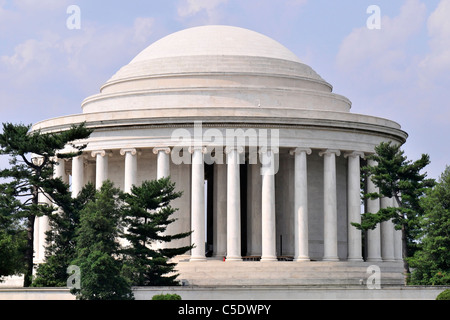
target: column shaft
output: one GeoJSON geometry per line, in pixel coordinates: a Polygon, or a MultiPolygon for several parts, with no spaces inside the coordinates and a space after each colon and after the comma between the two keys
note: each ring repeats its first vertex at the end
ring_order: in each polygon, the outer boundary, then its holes
{"type": "MultiPolygon", "coordinates": [[[[375,229],[367,231],[367,261],[381,261],[381,244],[380,227],[378,224],[375,229]]],[[[372,199],[367,199],[367,205],[366,212],[371,213],[377,213],[380,208],[380,200],[378,199],[370,200],[372,199]]],[[[372,193],[379,192],[378,188],[375,185],[369,176],[367,183],[367,193],[372,193]]],[[[368,165],[374,166],[377,164],[370,159],[368,165]]]]}
{"type": "Polygon", "coordinates": [[[261,152],[262,169],[261,167],[262,180],[262,252],[261,261],[277,261],[276,248],[276,236],[275,213],[275,180],[274,171],[275,161],[274,152],[271,150],[261,152]]]}
{"type": "Polygon", "coordinates": [[[193,231],[191,238],[191,243],[195,246],[191,251],[191,256],[190,261],[206,261],[205,252],[205,211],[204,178],[204,159],[203,157],[204,149],[200,147],[195,147],[190,150],[192,154],[192,176],[191,199],[191,227],[193,231]]]}
{"type": "Polygon", "coordinates": [[[237,148],[229,148],[226,150],[227,156],[227,254],[226,261],[241,261],[241,225],[240,221],[241,215],[240,209],[241,204],[240,199],[240,179],[239,156],[237,148]]]}
{"type": "Polygon", "coordinates": [[[94,151],[90,154],[94,157],[96,157],[96,189],[100,189],[103,184],[108,178],[108,156],[109,156],[107,152],[103,150],[99,150],[101,151],[94,151]]]}
{"type": "Polygon", "coordinates": [[[54,177],[57,178],[61,178],[62,181],[66,183],[68,183],[68,178],[66,172],[66,168],[65,163],[66,165],[66,160],[62,159],[59,159],[57,160],[58,164],[54,166],[54,177]]]}
{"type": "Polygon", "coordinates": [[[348,261],[362,261],[362,235],[360,230],[350,224],[353,223],[361,223],[361,212],[360,179],[360,157],[364,157],[364,153],[353,152],[345,155],[348,157],[348,186],[347,195],[348,217],[348,261]]]}
{"type": "Polygon", "coordinates": [[[336,167],[336,156],[340,156],[340,151],[336,150],[327,150],[319,154],[324,156],[324,254],[323,261],[338,261],[337,228],[337,212],[336,167]]]}
{"type": "Polygon", "coordinates": [[[72,160],[72,197],[76,198],[82,189],[84,184],[84,160],[82,155],[80,156],[74,157],[72,160]]]}
{"type": "MultiPolygon", "coordinates": [[[[393,222],[390,219],[389,221],[385,221],[381,223],[381,255],[383,261],[395,261],[394,252],[395,249],[394,234],[395,231],[393,222]]],[[[388,198],[384,197],[386,198],[381,198],[380,205],[381,203],[381,208],[393,207],[392,198],[388,198]]]]}
{"type": "Polygon", "coordinates": [[[225,164],[217,164],[217,162],[214,166],[214,195],[213,193],[214,201],[213,220],[213,224],[214,248],[213,246],[214,255],[221,258],[225,256],[227,251],[227,168],[225,164]]]}
{"type": "Polygon", "coordinates": [[[137,182],[137,150],[135,149],[123,149],[120,151],[121,155],[125,155],[125,159],[124,182],[124,192],[129,193],[131,193],[131,190],[134,184],[135,186],[137,182]]]}
{"type": "MultiPolygon", "coordinates": [[[[402,230],[396,230],[394,226],[394,256],[396,261],[402,261],[403,259],[402,250],[403,252],[402,239],[402,230]]],[[[396,208],[398,208],[398,204],[396,199],[394,197],[393,200],[393,206],[396,208]]]]}
{"type": "Polygon", "coordinates": [[[295,252],[294,261],[309,261],[309,242],[308,219],[308,196],[307,173],[307,154],[311,154],[311,149],[298,148],[290,152],[295,155],[295,205],[294,219],[295,237],[295,252]]]}
{"type": "Polygon", "coordinates": [[[154,148],[153,151],[154,154],[157,154],[157,179],[165,178],[170,176],[170,155],[171,149],[169,148],[154,148]]]}

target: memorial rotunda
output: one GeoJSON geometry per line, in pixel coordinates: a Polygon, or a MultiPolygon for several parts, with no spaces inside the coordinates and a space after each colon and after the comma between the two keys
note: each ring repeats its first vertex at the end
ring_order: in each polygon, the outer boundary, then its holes
{"type": "MultiPolygon", "coordinates": [[[[178,259],[180,278],[191,284],[207,285],[228,284],[314,284],[307,272],[329,269],[360,272],[350,280],[343,276],[332,283],[349,283],[362,276],[368,266],[378,265],[393,283],[402,283],[401,232],[395,230],[392,223],[386,222],[365,234],[351,226],[350,222],[359,222],[361,211],[375,212],[382,206],[394,205],[390,199],[371,200],[361,205],[360,168],[365,162],[365,156],[374,152],[374,147],[384,140],[402,145],[408,137],[398,124],[387,119],[352,113],[350,100],[333,92],[333,87],[288,49],[274,40],[256,32],[232,26],[202,26],[176,32],[150,45],[108,80],[100,89],[100,93],[83,100],[82,113],[43,121],[35,124],[32,129],[44,132],[66,130],[72,125],[84,122],[94,130],[82,155],[69,161],[60,160],[54,172],[70,184],[74,197],[88,181],[100,186],[107,178],[126,192],[143,181],[169,176],[184,195],[172,204],[177,208],[176,219],[167,232],[194,231],[190,237],[173,244],[177,246],[191,243],[196,246],[189,254],[178,259]]],[[[43,216],[36,221],[35,259],[38,264],[44,259],[45,233],[49,222],[43,216]]],[[[366,188],[373,190],[373,184],[369,180],[366,188]]],[[[333,277],[326,274],[319,282],[333,277]]]]}

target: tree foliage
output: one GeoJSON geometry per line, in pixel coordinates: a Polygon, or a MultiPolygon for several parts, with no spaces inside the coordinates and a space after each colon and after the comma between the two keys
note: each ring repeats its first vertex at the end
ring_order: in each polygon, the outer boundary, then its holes
{"type": "Polygon", "coordinates": [[[68,130],[59,132],[43,133],[39,131],[31,131],[31,125],[16,125],[6,122],[3,126],[3,131],[0,135],[0,155],[8,155],[10,159],[10,167],[0,171],[0,179],[7,180],[0,185],[0,214],[8,215],[17,221],[23,221],[26,227],[25,271],[24,280],[24,286],[29,287],[32,282],[33,260],[34,225],[36,217],[52,214],[54,210],[53,206],[39,200],[39,194],[44,195],[48,198],[48,202],[58,205],[63,205],[57,202],[66,197],[68,192],[67,187],[61,180],[53,178],[53,167],[57,164],[54,158],[70,158],[79,154],[87,146],[74,143],[78,140],[88,138],[92,131],[87,129],[83,123],[68,130]],[[68,145],[73,147],[74,151],[63,154],[58,153],[68,145]]]}
{"type": "Polygon", "coordinates": [[[46,241],[48,244],[45,251],[45,263],[40,264],[37,269],[35,278],[33,282],[33,286],[38,287],[65,287],[67,283],[67,269],[71,264],[75,258],[76,240],[75,242],[77,229],[80,225],[80,219],[81,211],[89,202],[94,200],[96,191],[93,183],[88,183],[82,190],[76,199],[69,198],[60,209],[57,214],[49,216],[50,229],[46,234],[46,241]]]}
{"type": "Polygon", "coordinates": [[[435,181],[432,179],[426,179],[426,173],[420,173],[430,162],[429,155],[423,154],[419,160],[414,161],[408,160],[400,146],[383,142],[375,148],[375,154],[368,156],[368,160],[373,160],[376,165],[368,165],[362,168],[368,178],[372,180],[376,187],[378,187],[378,192],[365,194],[365,198],[376,199],[384,197],[393,198],[396,205],[388,208],[381,208],[377,213],[363,213],[360,224],[352,223],[356,227],[363,230],[373,229],[381,222],[392,220],[397,230],[402,230],[402,244],[405,273],[409,273],[409,266],[406,258],[409,256],[408,251],[413,245],[413,241],[417,236],[420,229],[419,224],[419,218],[424,214],[419,202],[426,191],[434,185],[435,181]]]}
{"type": "Polygon", "coordinates": [[[414,256],[409,259],[410,265],[414,268],[411,277],[411,283],[419,285],[450,285],[450,168],[448,165],[446,169],[442,174],[438,182],[435,187],[427,192],[426,196],[421,199],[420,203],[424,211],[424,215],[420,224],[422,228],[419,251],[418,249],[414,256]]]}
{"type": "Polygon", "coordinates": [[[126,278],[122,276],[122,259],[120,259],[120,247],[119,239],[122,234],[121,215],[122,203],[120,198],[121,194],[120,190],[114,187],[111,181],[106,181],[101,188],[95,195],[94,200],[87,203],[80,215],[80,226],[77,231],[76,244],[76,257],[72,264],[78,266],[81,271],[81,278],[80,289],[72,289],[72,292],[81,300],[128,300],[133,299],[133,294],[129,283],[126,278]]]}
{"type": "Polygon", "coordinates": [[[193,247],[187,246],[176,248],[158,248],[157,243],[166,243],[189,236],[191,232],[175,234],[166,234],[167,226],[175,221],[171,217],[177,209],[173,208],[170,203],[181,196],[181,193],[175,191],[175,184],[168,178],[163,178],[159,180],[146,181],[139,187],[134,186],[131,191],[131,194],[125,196],[126,206],[124,212],[124,220],[127,226],[127,232],[124,236],[130,242],[130,246],[123,251],[128,256],[127,265],[127,269],[128,277],[133,280],[133,285],[140,286],[151,286],[174,285],[177,274],[172,273],[176,263],[171,263],[170,259],[174,257],[185,253],[193,247]]]}

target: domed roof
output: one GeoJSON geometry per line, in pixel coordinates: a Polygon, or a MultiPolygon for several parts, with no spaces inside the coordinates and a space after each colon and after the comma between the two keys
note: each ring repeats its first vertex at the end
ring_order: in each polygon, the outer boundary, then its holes
{"type": "Polygon", "coordinates": [[[329,141],[333,141],[333,148],[345,150],[364,150],[371,153],[380,137],[398,137],[398,141],[405,141],[406,135],[398,124],[389,120],[350,113],[351,101],[345,97],[334,93],[331,85],[320,77],[311,67],[303,63],[289,50],[278,42],[256,32],[236,27],[222,26],[202,26],[188,29],[174,33],[152,44],[124,66],[102,86],[99,93],[86,98],[82,104],[82,114],[46,120],[34,125],[34,130],[54,131],[69,128],[72,124],[86,122],[91,127],[97,129],[90,138],[89,150],[118,149],[125,147],[142,147],[167,145],[167,139],[171,137],[173,127],[190,125],[198,121],[205,125],[219,128],[259,126],[264,128],[274,126],[287,129],[281,141],[289,148],[308,145],[314,148],[329,148],[329,141]],[[331,130],[333,139],[323,138],[321,133],[316,135],[316,128],[319,132],[331,130]],[[348,142],[349,134],[359,133],[356,141],[348,142]]]}
{"type": "Polygon", "coordinates": [[[160,58],[190,56],[203,56],[207,55],[218,56],[243,56],[262,57],[294,61],[300,62],[296,55],[276,41],[262,34],[246,29],[237,27],[212,25],[190,28],[177,32],[165,37],[151,45],[134,58],[131,63],[160,58]]]}
{"type": "Polygon", "coordinates": [[[332,94],[332,86],[324,80],[309,66],[301,62],[295,54],[278,42],[257,32],[237,27],[210,25],[186,29],[169,35],[157,41],[142,51],[128,64],[123,67],[102,86],[100,94],[85,99],[82,105],[83,113],[134,110],[146,110],[183,108],[187,109],[202,108],[206,115],[211,108],[239,108],[244,109],[264,106],[268,108],[287,109],[330,110],[342,112],[349,112],[352,103],[344,97],[332,94]]]}

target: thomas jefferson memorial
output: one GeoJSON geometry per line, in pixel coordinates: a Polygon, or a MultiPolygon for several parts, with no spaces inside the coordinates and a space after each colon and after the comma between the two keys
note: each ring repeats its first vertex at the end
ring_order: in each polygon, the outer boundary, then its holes
{"type": "MultiPolygon", "coordinates": [[[[61,160],[54,173],[69,183],[75,197],[85,184],[92,181],[98,188],[107,178],[126,192],[145,181],[170,176],[183,196],[175,201],[177,221],[168,227],[168,234],[193,230],[192,236],[168,245],[194,244],[195,248],[187,255],[178,258],[179,279],[191,285],[314,284],[361,284],[369,275],[367,269],[376,266],[380,268],[383,284],[402,284],[401,232],[395,230],[392,223],[386,221],[374,230],[362,232],[351,226],[350,222],[359,222],[361,212],[377,212],[380,207],[393,205],[392,199],[370,200],[362,204],[360,179],[361,167],[366,163],[365,159],[382,140],[403,145],[408,136],[397,123],[386,119],[351,113],[351,100],[333,92],[333,87],[288,49],[274,40],[254,31],[231,26],[202,26],[188,29],[169,35],[146,48],[108,80],[100,89],[100,93],[82,101],[82,113],[43,121],[33,126],[43,132],[65,130],[73,124],[84,123],[95,130],[88,140],[79,142],[88,144],[83,155],[68,161],[61,160]]],[[[44,217],[36,221],[35,262],[43,262],[45,241],[44,233],[48,228],[48,220],[44,217]]],[[[374,191],[374,185],[368,180],[364,188],[374,191]]]]}

